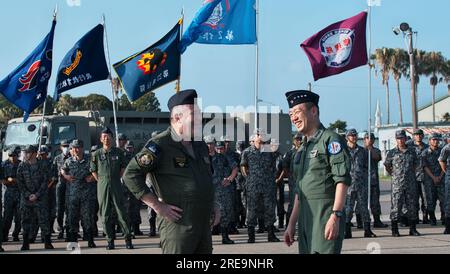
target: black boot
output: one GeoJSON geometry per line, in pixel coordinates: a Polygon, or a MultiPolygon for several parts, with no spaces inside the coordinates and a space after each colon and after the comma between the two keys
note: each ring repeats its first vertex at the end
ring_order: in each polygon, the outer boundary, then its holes
{"type": "Polygon", "coordinates": [[[284,227],[284,214],[283,216],[279,216],[278,227],[279,229],[283,229],[284,227]]]}
{"type": "Polygon", "coordinates": [[[401,217],[400,218],[400,226],[404,227],[408,227],[409,226],[409,222],[407,217],[403,216],[401,217]]]}
{"type": "Polygon", "coordinates": [[[249,235],[248,243],[255,243],[255,227],[252,226],[248,226],[248,237],[249,235]]]}
{"type": "Polygon", "coordinates": [[[436,217],[434,212],[430,211],[427,213],[429,213],[430,223],[432,226],[436,226],[437,224],[437,222],[436,217]]]}
{"type": "Polygon", "coordinates": [[[395,237],[400,237],[400,234],[398,228],[398,223],[397,221],[393,221],[391,222],[392,236],[395,237]]]}
{"type": "Polygon", "coordinates": [[[30,250],[30,248],[29,235],[24,233],[23,236],[23,244],[21,248],[21,251],[26,251],[30,250]]]}
{"type": "Polygon", "coordinates": [[[47,235],[44,238],[44,247],[46,250],[50,250],[54,249],[54,248],[51,241],[51,234],[47,235]]]}
{"type": "Polygon", "coordinates": [[[258,228],[257,232],[258,234],[266,232],[265,231],[265,224],[264,219],[260,218],[262,219],[258,219],[258,228]]]}
{"type": "Polygon", "coordinates": [[[5,251],[2,246],[0,242],[0,253],[6,252],[5,251]]]}
{"type": "Polygon", "coordinates": [[[64,228],[61,228],[57,237],[57,239],[64,239],[64,228]]]}
{"type": "Polygon", "coordinates": [[[429,224],[430,222],[428,218],[428,212],[423,212],[423,219],[422,224],[429,224]]]}
{"type": "Polygon", "coordinates": [[[220,233],[220,225],[217,225],[213,227],[212,231],[212,235],[219,235],[220,233]]]}
{"type": "Polygon", "coordinates": [[[234,244],[235,242],[230,239],[228,233],[228,231],[227,230],[223,228],[222,231],[222,244],[234,244]]]}
{"type": "Polygon", "coordinates": [[[441,224],[444,225],[446,224],[446,219],[445,212],[441,212],[441,224]]]}
{"type": "Polygon", "coordinates": [[[411,221],[413,222],[410,221],[410,228],[409,235],[412,236],[421,236],[421,234],[416,230],[416,226],[415,222],[411,221]]]}
{"type": "Polygon", "coordinates": [[[345,237],[343,238],[347,239],[351,239],[352,237],[351,223],[346,223],[345,228],[345,237]]]}
{"type": "Polygon", "coordinates": [[[92,233],[88,233],[90,234],[87,234],[88,242],[88,247],[91,248],[95,248],[97,247],[94,241],[94,237],[92,233]]]}
{"type": "Polygon", "coordinates": [[[450,234],[450,219],[448,216],[446,219],[445,229],[444,234],[450,234]]]}
{"type": "Polygon", "coordinates": [[[109,240],[106,248],[106,250],[114,250],[115,248],[114,240],[111,240],[110,242],[109,240]]]}
{"type": "Polygon", "coordinates": [[[267,227],[268,235],[268,242],[280,242],[280,239],[277,238],[274,232],[274,226],[269,226],[267,227]]]}
{"type": "Polygon", "coordinates": [[[370,222],[366,222],[368,223],[364,223],[364,237],[367,238],[372,238],[377,236],[371,231],[370,226],[370,222]]]}
{"type": "Polygon", "coordinates": [[[360,214],[356,214],[357,228],[359,229],[363,229],[363,224],[362,219],[360,214]]]}
{"type": "Polygon", "coordinates": [[[19,242],[20,240],[18,235],[20,234],[13,234],[13,242],[19,242]]]}
{"type": "Polygon", "coordinates": [[[143,233],[140,229],[140,225],[138,224],[134,224],[133,229],[134,235],[137,236],[142,236],[143,234],[143,233]]]}
{"type": "Polygon", "coordinates": [[[126,239],[126,249],[134,249],[134,245],[133,247],[131,236],[128,236],[126,239]]]}
{"type": "Polygon", "coordinates": [[[380,215],[373,215],[374,219],[374,228],[387,228],[388,226],[388,225],[383,223],[380,218],[380,215]]]}
{"type": "Polygon", "coordinates": [[[150,231],[149,236],[152,237],[156,236],[156,219],[154,218],[149,220],[150,227],[150,231]]]}

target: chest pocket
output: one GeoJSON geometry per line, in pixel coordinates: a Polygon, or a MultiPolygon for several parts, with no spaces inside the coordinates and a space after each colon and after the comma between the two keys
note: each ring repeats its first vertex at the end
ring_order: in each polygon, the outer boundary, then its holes
{"type": "Polygon", "coordinates": [[[185,157],[175,157],[174,156],[173,161],[174,168],[178,169],[181,168],[188,168],[189,166],[188,159],[185,157]]]}

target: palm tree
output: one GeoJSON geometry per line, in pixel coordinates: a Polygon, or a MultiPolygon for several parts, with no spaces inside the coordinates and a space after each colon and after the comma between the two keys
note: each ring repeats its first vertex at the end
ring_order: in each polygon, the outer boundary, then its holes
{"type": "Polygon", "coordinates": [[[370,58],[375,60],[380,68],[381,73],[382,77],[382,84],[386,86],[386,99],[387,119],[387,124],[390,124],[390,105],[389,94],[390,96],[389,87],[390,65],[391,58],[393,49],[385,48],[383,46],[383,48],[375,50],[375,54],[370,58]]]}
{"type": "Polygon", "coordinates": [[[435,114],[435,94],[436,86],[438,83],[443,81],[443,77],[439,78],[441,76],[445,74],[445,66],[446,61],[441,52],[428,52],[424,57],[425,61],[424,63],[424,67],[423,71],[426,76],[431,76],[430,80],[430,84],[432,87],[432,103],[433,123],[436,119],[435,114]]]}
{"type": "Polygon", "coordinates": [[[390,61],[390,71],[392,74],[396,83],[398,100],[399,106],[399,110],[400,124],[403,124],[403,120],[402,101],[400,89],[400,79],[403,74],[407,71],[407,68],[409,64],[408,54],[405,50],[397,48],[393,50],[390,61]]]}

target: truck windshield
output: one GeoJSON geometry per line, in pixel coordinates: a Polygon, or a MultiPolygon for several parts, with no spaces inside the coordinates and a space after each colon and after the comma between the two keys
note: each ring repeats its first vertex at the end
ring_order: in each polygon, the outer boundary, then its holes
{"type": "Polygon", "coordinates": [[[19,123],[9,124],[6,131],[5,147],[9,147],[7,146],[18,145],[23,146],[31,144],[37,144],[39,140],[39,128],[41,123],[42,122],[39,121],[35,122],[19,123]]]}

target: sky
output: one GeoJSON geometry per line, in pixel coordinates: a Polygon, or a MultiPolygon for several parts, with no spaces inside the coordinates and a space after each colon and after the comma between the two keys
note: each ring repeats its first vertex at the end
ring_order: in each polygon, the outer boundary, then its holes
{"type": "MultiPolygon", "coordinates": [[[[50,30],[54,7],[58,4],[58,22],[55,33],[53,55],[53,74],[50,81],[48,94],[52,95],[54,91],[56,70],[64,56],[77,40],[101,21],[101,15],[105,14],[111,62],[114,63],[146,48],[157,41],[169,31],[179,18],[183,7],[185,12],[185,29],[204,0],[133,0],[121,1],[99,0],[3,0],[0,12],[0,80],[5,77],[18,66],[38,44],[50,30]]],[[[299,44],[328,25],[357,14],[367,8],[366,0],[313,1],[309,0],[260,0],[259,35],[259,95],[263,106],[279,106],[285,114],[289,111],[284,93],[296,89],[307,89],[310,82],[314,91],[320,95],[321,119],[326,126],[338,119],[347,121],[348,126],[361,131],[368,128],[368,70],[366,66],[314,82],[309,62],[299,44]]],[[[226,106],[254,106],[255,45],[225,46],[192,44],[182,56],[182,89],[195,88],[203,99],[203,106],[218,106],[225,110],[226,106]]],[[[381,0],[381,5],[372,8],[372,50],[383,47],[407,48],[403,37],[393,35],[392,28],[406,21],[418,33],[415,47],[428,51],[440,51],[445,57],[450,58],[450,39],[448,13],[450,9],[450,1],[444,0],[413,1],[409,0],[381,0]]],[[[68,91],[74,97],[97,93],[103,94],[111,98],[111,88],[107,80],[68,91]]],[[[372,113],[379,100],[385,123],[386,94],[380,78],[373,73],[372,98],[372,113]]],[[[402,78],[401,87],[405,122],[411,122],[411,104],[409,82],[402,78]]],[[[422,78],[418,90],[418,107],[431,103],[431,89],[428,78],[422,78]]],[[[167,100],[174,94],[175,82],[155,91],[163,111],[167,111],[167,100]]],[[[391,122],[399,122],[398,103],[394,80],[390,80],[391,122]]],[[[437,97],[447,94],[447,84],[438,84],[437,97]]]]}

